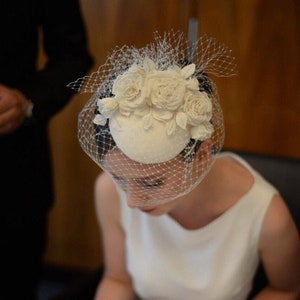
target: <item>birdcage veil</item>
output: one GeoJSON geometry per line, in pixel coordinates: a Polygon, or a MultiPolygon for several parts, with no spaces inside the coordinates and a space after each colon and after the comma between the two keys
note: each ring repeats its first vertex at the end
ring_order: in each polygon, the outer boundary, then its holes
{"type": "Polygon", "coordinates": [[[127,45],[115,48],[104,63],[96,72],[70,83],[69,87],[83,93],[93,94],[78,116],[78,138],[83,150],[104,170],[109,173],[118,185],[131,197],[135,199],[138,206],[148,206],[164,203],[186,194],[200,182],[211,168],[216,154],[221,150],[224,139],[224,131],[223,116],[216,86],[209,75],[227,77],[235,74],[235,63],[229,48],[214,38],[203,36],[193,42],[188,41],[182,32],[170,30],[161,35],[155,31],[154,42],[140,48],[127,45]]]}

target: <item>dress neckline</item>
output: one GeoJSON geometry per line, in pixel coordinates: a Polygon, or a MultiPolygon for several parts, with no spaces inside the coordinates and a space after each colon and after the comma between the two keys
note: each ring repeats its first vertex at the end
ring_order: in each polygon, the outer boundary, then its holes
{"type": "MultiPolygon", "coordinates": [[[[178,230],[182,230],[186,233],[195,234],[201,233],[206,231],[210,232],[215,227],[223,221],[228,215],[232,214],[242,206],[244,202],[245,202],[252,197],[252,193],[255,193],[255,189],[257,180],[256,174],[252,167],[245,161],[241,158],[235,154],[231,152],[223,152],[219,154],[218,153],[217,157],[229,156],[229,157],[234,159],[238,163],[244,167],[250,172],[253,177],[253,183],[247,192],[243,195],[231,206],[226,210],[219,216],[207,224],[198,228],[193,229],[189,229],[183,226],[168,214],[163,215],[159,217],[168,219],[178,230]]],[[[155,216],[148,216],[152,218],[158,218],[155,216]]]]}

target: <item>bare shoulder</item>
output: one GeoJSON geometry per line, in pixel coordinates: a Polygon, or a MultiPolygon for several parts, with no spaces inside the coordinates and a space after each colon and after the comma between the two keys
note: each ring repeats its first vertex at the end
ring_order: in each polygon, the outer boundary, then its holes
{"type": "Polygon", "coordinates": [[[115,184],[109,175],[103,172],[96,178],[94,188],[94,192],[95,198],[94,196],[96,211],[97,215],[100,220],[105,220],[109,215],[110,219],[112,216],[114,219],[118,217],[119,207],[118,193],[116,189],[115,184]]]}
{"type": "Polygon", "coordinates": [[[297,292],[299,289],[299,284],[298,279],[300,275],[300,253],[299,232],[283,199],[279,195],[275,195],[272,200],[266,214],[262,229],[260,241],[260,253],[269,281],[270,286],[278,290],[283,290],[293,292],[297,292]]]}
{"type": "Polygon", "coordinates": [[[298,234],[296,226],[287,206],[283,200],[280,195],[276,194],[273,198],[267,211],[266,214],[262,230],[262,239],[268,240],[284,234],[289,233],[297,236],[298,234]]]}
{"type": "Polygon", "coordinates": [[[115,191],[115,185],[113,181],[110,176],[106,173],[105,172],[101,172],[98,176],[95,181],[95,193],[99,194],[97,195],[101,195],[106,196],[104,195],[109,194],[115,191]]]}
{"type": "Polygon", "coordinates": [[[105,270],[105,278],[111,280],[115,280],[119,283],[122,283],[131,286],[131,280],[126,268],[125,247],[125,238],[120,216],[120,205],[119,196],[114,182],[109,175],[103,172],[95,179],[95,203],[97,218],[99,223],[103,245],[105,270]]]}

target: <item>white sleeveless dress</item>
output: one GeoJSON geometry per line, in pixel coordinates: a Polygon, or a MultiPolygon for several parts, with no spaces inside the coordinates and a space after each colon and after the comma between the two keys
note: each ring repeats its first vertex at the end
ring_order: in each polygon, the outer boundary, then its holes
{"type": "Polygon", "coordinates": [[[273,196],[277,193],[276,189],[266,181],[241,158],[231,153],[223,153],[220,155],[229,155],[247,168],[252,174],[254,178],[254,183],[251,189],[238,202],[219,217],[201,229],[193,230],[188,230],[184,228],[167,214],[158,217],[145,214],[136,209],[130,209],[126,203],[126,195],[120,191],[121,203],[122,226],[126,235],[126,257],[127,268],[132,278],[135,291],[143,300],[245,300],[251,289],[252,280],[259,262],[258,245],[263,219],[273,196]]]}

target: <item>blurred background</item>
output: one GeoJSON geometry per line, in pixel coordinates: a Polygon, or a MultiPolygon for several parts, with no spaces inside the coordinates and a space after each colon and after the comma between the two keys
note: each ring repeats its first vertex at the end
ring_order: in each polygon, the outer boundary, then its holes
{"type": "MultiPolygon", "coordinates": [[[[199,24],[198,31],[199,35],[207,34],[216,38],[230,47],[238,65],[238,76],[227,78],[213,78],[218,85],[221,103],[224,113],[226,134],[224,147],[228,149],[239,150],[300,159],[300,3],[296,0],[197,0],[81,0],[81,7],[88,34],[90,50],[95,60],[93,71],[105,62],[107,55],[115,46],[124,44],[142,46],[153,41],[153,31],[162,32],[169,29],[180,30],[187,33],[189,17],[197,17],[199,24]]],[[[82,151],[77,138],[77,115],[91,94],[77,94],[66,108],[51,121],[50,128],[55,179],[56,202],[49,219],[50,224],[47,250],[45,256],[45,263],[71,269],[92,270],[102,264],[101,238],[94,211],[93,192],[94,179],[102,170],[82,151]]],[[[44,57],[42,52],[39,65],[43,65],[44,57]]]]}

